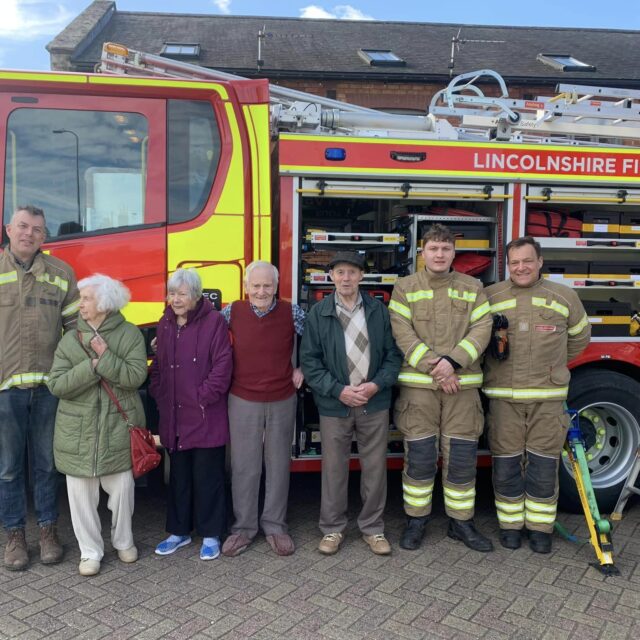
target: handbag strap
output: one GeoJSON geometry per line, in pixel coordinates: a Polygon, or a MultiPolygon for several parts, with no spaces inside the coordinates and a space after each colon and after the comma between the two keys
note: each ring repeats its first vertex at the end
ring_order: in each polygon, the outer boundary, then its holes
{"type": "MultiPolygon", "coordinates": [[[[129,427],[133,426],[129,419],[129,417],[120,404],[116,396],[111,387],[104,378],[100,377],[101,384],[104,389],[116,407],[123,419],[129,427]]],[[[80,330],[77,330],[77,335],[80,345],[90,359],[94,359],[92,355],[85,346],[82,341],[82,334],[80,330]]]]}

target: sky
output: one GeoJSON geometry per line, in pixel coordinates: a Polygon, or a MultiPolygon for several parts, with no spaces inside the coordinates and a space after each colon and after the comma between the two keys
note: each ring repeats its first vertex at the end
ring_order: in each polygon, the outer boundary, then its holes
{"type": "MultiPolygon", "coordinates": [[[[456,0],[450,3],[439,0],[353,0],[348,5],[324,0],[279,0],[270,3],[263,0],[182,0],[178,3],[167,0],[115,0],[119,11],[143,11],[233,15],[266,15],[287,17],[326,18],[361,20],[403,21],[528,26],[574,27],[640,30],[640,3],[636,0],[536,0],[532,2],[510,2],[503,0],[456,0]]],[[[0,69],[49,70],[49,58],[45,45],[91,3],[91,0],[0,0],[0,69]]]]}

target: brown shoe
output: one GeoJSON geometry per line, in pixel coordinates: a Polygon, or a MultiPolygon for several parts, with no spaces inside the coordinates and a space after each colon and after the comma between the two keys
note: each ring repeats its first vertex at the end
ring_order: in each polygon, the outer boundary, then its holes
{"type": "Polygon", "coordinates": [[[222,554],[229,557],[234,557],[239,555],[245,551],[252,541],[248,537],[241,533],[231,534],[225,541],[222,548],[222,554]]]}
{"type": "Polygon", "coordinates": [[[382,532],[381,534],[367,535],[363,535],[363,539],[369,546],[372,552],[377,555],[387,555],[391,554],[391,547],[388,541],[382,532]]]}
{"type": "Polygon", "coordinates": [[[55,564],[61,562],[63,555],[63,548],[58,539],[56,526],[54,523],[40,527],[40,554],[42,564],[55,564]]]}
{"type": "Polygon", "coordinates": [[[343,541],[344,537],[342,533],[337,532],[324,535],[318,547],[319,552],[325,555],[332,555],[338,552],[339,548],[343,541]]]}
{"type": "Polygon", "coordinates": [[[267,541],[275,553],[280,556],[288,556],[293,554],[295,550],[295,546],[291,537],[285,533],[278,534],[273,534],[265,536],[267,541]]]}
{"type": "Polygon", "coordinates": [[[25,537],[25,533],[24,529],[12,529],[7,531],[7,541],[4,554],[4,566],[8,569],[14,571],[20,571],[26,569],[29,563],[28,549],[25,537]]]}

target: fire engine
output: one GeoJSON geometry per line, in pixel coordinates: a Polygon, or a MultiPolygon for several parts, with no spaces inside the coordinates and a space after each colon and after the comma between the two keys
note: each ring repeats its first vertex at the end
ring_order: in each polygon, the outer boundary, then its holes
{"type": "MultiPolygon", "coordinates": [[[[44,249],[72,264],[79,278],[100,271],[125,282],[133,294],[125,315],[140,326],[152,329],[164,310],[166,276],[181,266],[198,269],[208,297],[219,307],[243,297],[243,268],[255,259],[271,260],[280,268],[280,295],[308,308],[332,290],[325,267],[336,250],[348,248],[363,252],[368,266],[362,289],[386,302],[396,279],[420,267],[420,239],[425,227],[436,221],[452,226],[457,238],[457,268],[490,283],[506,277],[504,246],[511,239],[530,233],[542,244],[547,276],[579,290],[593,326],[593,340],[587,351],[574,362],[569,404],[579,411],[592,482],[604,512],[611,509],[631,471],[640,442],[640,345],[638,314],[640,307],[640,91],[560,84],[557,95],[530,100],[511,99],[502,77],[489,69],[459,76],[434,96],[424,116],[393,115],[211,70],[107,43],[99,74],[0,71],[0,176],[5,224],[17,204],[33,203],[46,211],[49,239],[44,249]]],[[[291,468],[310,471],[320,468],[321,448],[315,409],[309,393],[302,393],[291,468]]],[[[579,505],[567,463],[560,468],[564,506],[579,505]]],[[[389,466],[400,468],[403,448],[397,431],[389,434],[389,466]]]]}

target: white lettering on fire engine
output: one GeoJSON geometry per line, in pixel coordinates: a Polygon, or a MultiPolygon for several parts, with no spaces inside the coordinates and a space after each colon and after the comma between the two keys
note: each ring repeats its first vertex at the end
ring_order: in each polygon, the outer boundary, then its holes
{"type": "Polygon", "coordinates": [[[614,175],[619,172],[625,174],[640,174],[640,159],[634,158],[624,158],[620,165],[615,157],[587,156],[578,156],[558,154],[540,155],[512,153],[486,152],[487,153],[473,152],[473,163],[474,169],[483,169],[496,171],[512,171],[579,174],[610,174],[614,175]]]}

